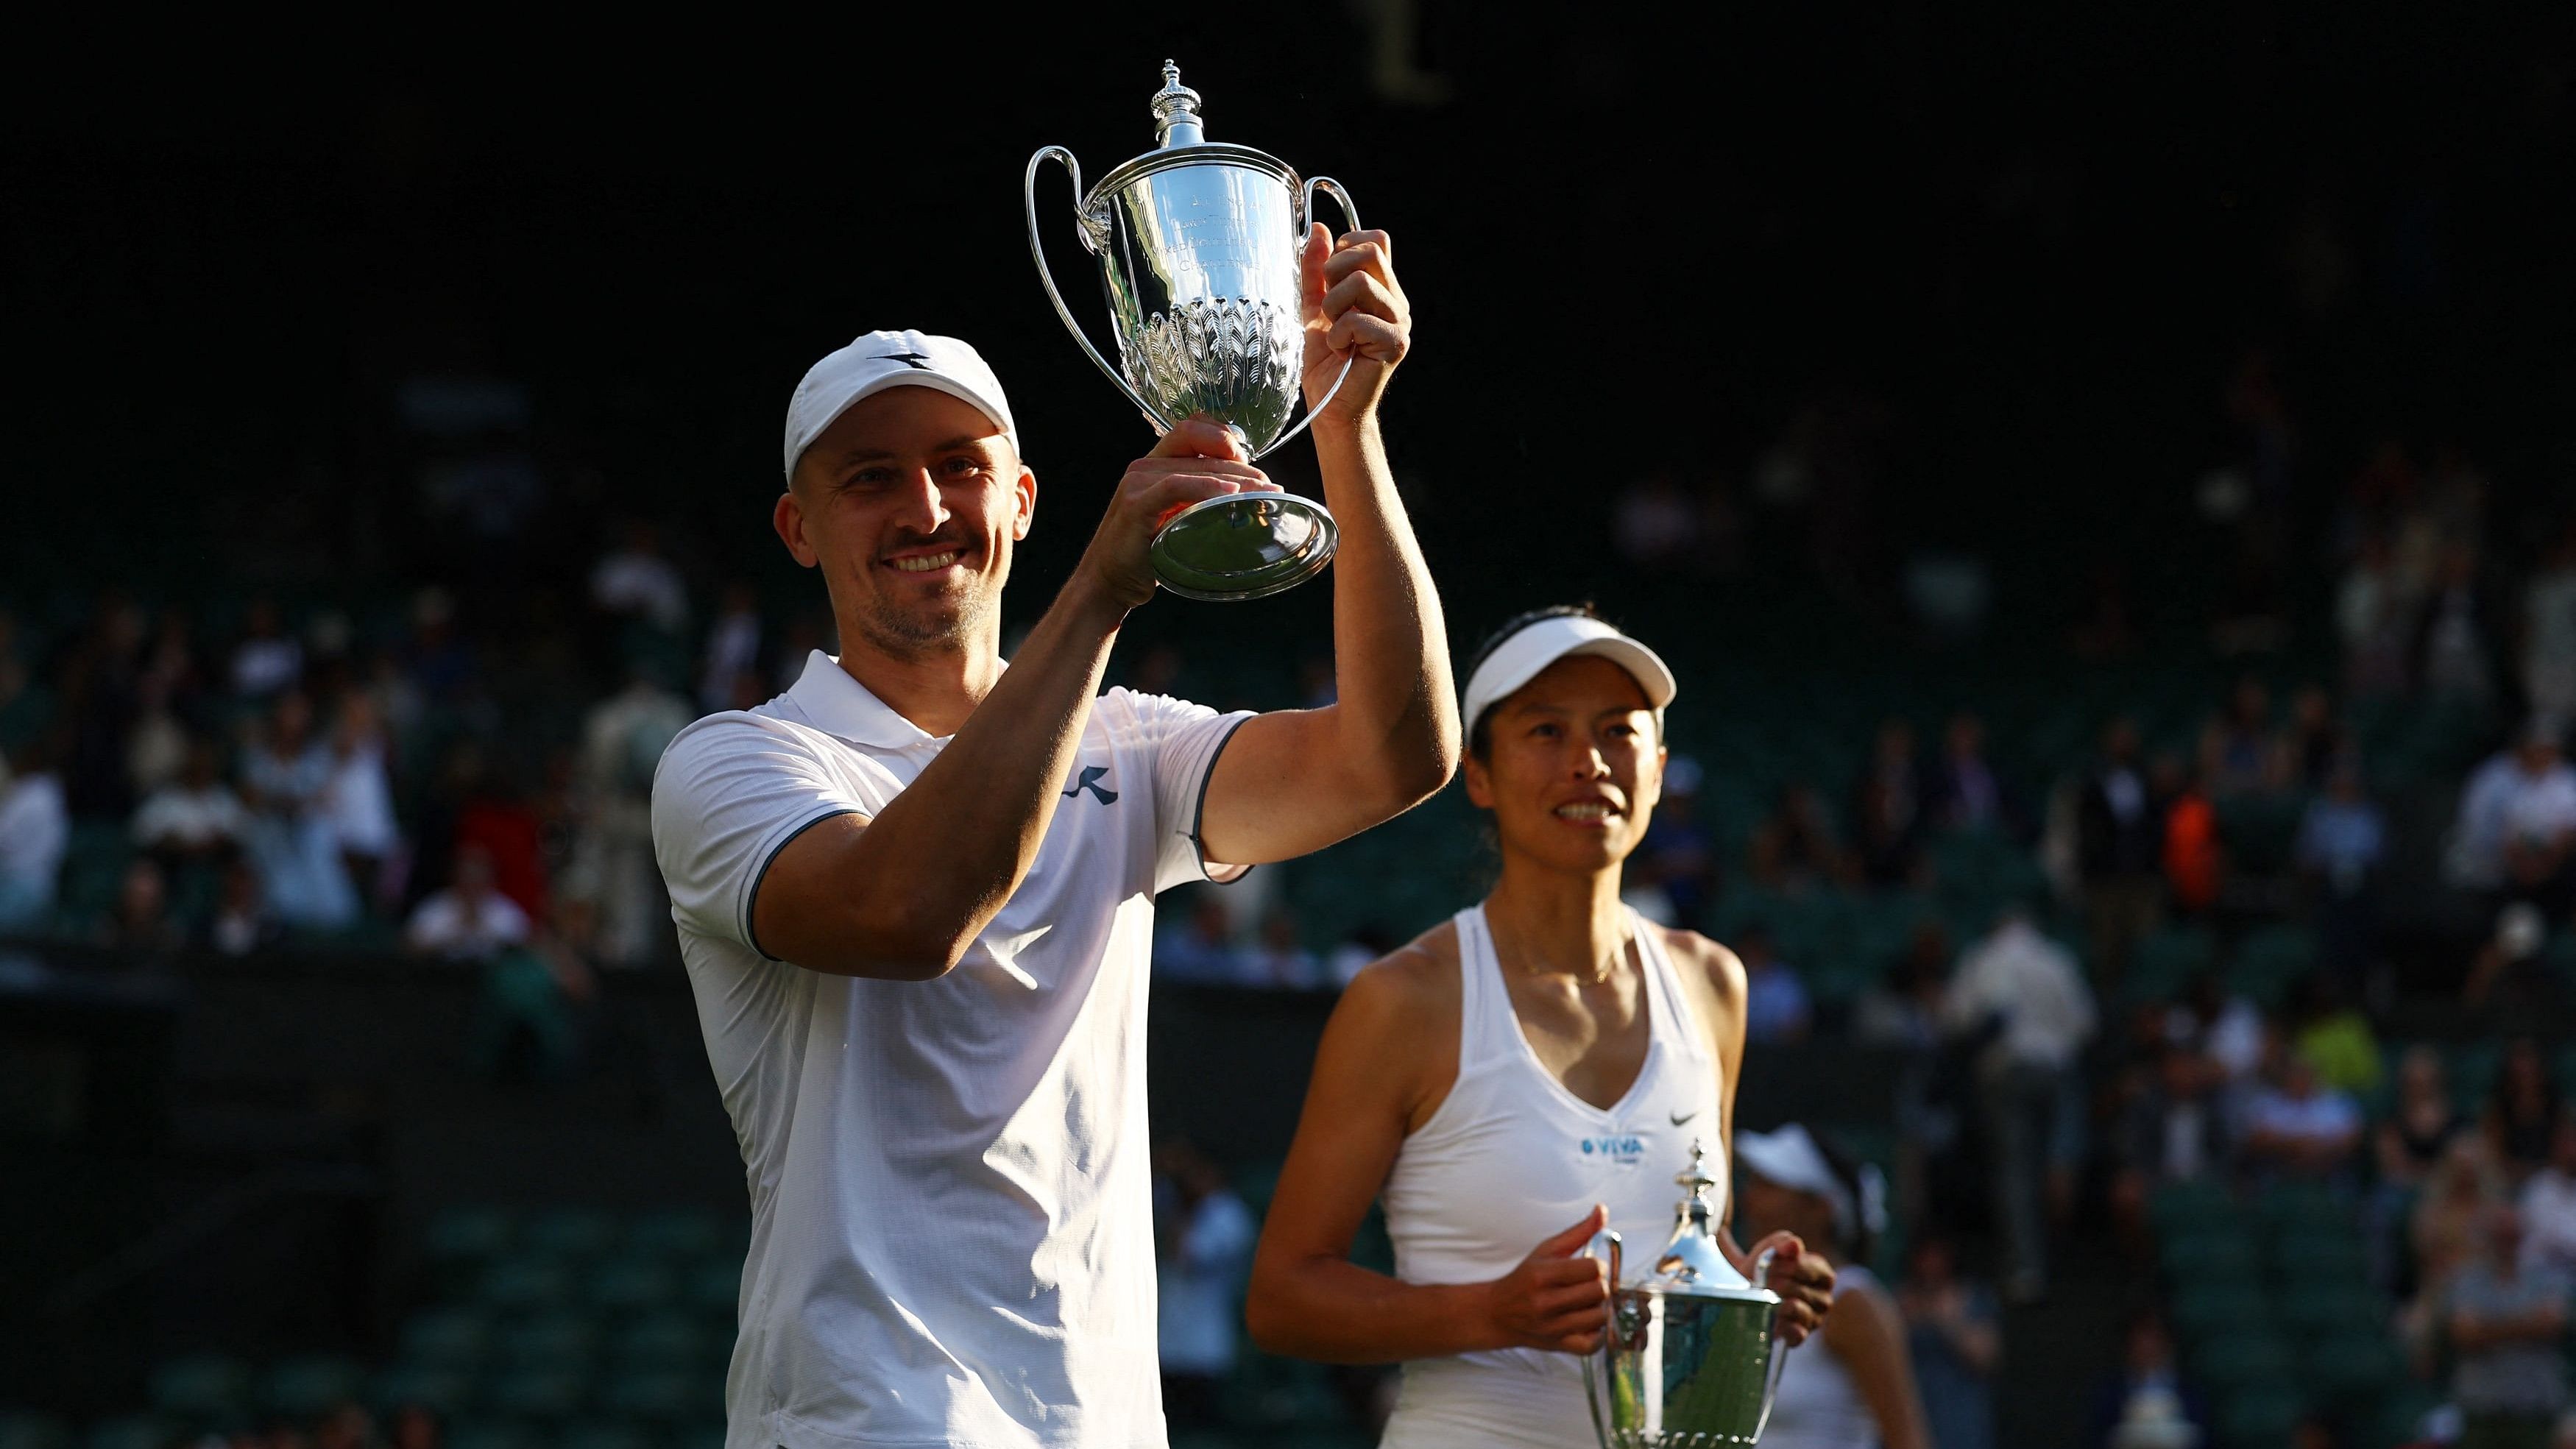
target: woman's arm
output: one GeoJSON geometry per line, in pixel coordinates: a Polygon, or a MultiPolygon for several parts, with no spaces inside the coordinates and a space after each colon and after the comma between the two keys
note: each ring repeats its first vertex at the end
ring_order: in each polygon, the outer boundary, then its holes
{"type": "Polygon", "coordinates": [[[1599,1266],[1580,1254],[1604,1218],[1599,1208],[1540,1247],[1513,1273],[1493,1282],[1456,1285],[1409,1284],[1350,1263],[1348,1249],[1405,1136],[1427,1119],[1456,1078],[1457,1000],[1455,966],[1417,945],[1364,971],[1346,990],[1322,1038],[1305,1106],[1256,1249],[1246,1305],[1247,1328],[1264,1351],[1325,1362],[1378,1363],[1514,1346],[1586,1352],[1597,1346],[1606,1295],[1599,1266]]]}
{"type": "Polygon", "coordinates": [[[1823,1328],[1822,1344],[1842,1362],[1878,1425],[1881,1449],[1932,1449],[1898,1313],[1881,1292],[1862,1286],[1840,1296],[1823,1328]]]}

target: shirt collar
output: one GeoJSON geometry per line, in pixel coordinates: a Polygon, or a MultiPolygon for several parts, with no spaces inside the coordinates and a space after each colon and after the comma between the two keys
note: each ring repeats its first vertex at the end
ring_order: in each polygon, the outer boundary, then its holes
{"type": "Polygon", "coordinates": [[[901,749],[934,742],[935,738],[889,707],[839,665],[837,660],[818,649],[810,653],[807,665],[787,694],[812,724],[830,734],[861,745],[885,749],[901,749]]]}

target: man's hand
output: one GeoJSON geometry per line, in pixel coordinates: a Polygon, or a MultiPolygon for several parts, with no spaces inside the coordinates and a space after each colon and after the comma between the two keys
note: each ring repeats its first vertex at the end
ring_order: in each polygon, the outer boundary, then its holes
{"type": "Polygon", "coordinates": [[[1822,1329],[1832,1306],[1836,1275],[1832,1265],[1820,1255],[1807,1252],[1798,1236],[1776,1231],[1754,1244],[1749,1253],[1750,1261],[1758,1262],[1765,1251],[1774,1251],[1763,1286],[1781,1298],[1774,1334],[1793,1347],[1822,1329]]]}
{"type": "Polygon", "coordinates": [[[1350,374],[1330,404],[1315,415],[1317,426],[1356,422],[1372,415],[1392,373],[1410,348],[1410,307],[1393,273],[1390,240],[1383,230],[1355,231],[1333,240],[1320,223],[1310,224],[1301,262],[1305,308],[1304,390],[1309,409],[1318,407],[1339,376],[1345,360],[1351,360],[1350,374]]]}
{"type": "Polygon", "coordinates": [[[1604,1305],[1608,1295],[1604,1264],[1585,1255],[1584,1249],[1606,1223],[1606,1209],[1596,1205],[1581,1221],[1538,1245],[1512,1273],[1486,1285],[1487,1317],[1502,1345],[1583,1354],[1599,1348],[1604,1327],[1604,1305]]]}
{"type": "Polygon", "coordinates": [[[1131,608],[1149,601],[1157,582],[1146,549],[1153,535],[1168,518],[1194,502],[1240,492],[1281,490],[1249,462],[1237,433],[1201,414],[1181,422],[1160,440],[1150,454],[1128,466],[1077,572],[1089,572],[1120,603],[1131,608]]]}

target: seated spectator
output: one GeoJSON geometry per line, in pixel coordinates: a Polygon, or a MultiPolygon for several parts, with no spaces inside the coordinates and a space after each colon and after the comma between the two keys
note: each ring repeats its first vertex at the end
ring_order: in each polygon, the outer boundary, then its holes
{"type": "Polygon", "coordinates": [[[2178,914],[2188,917],[2203,916],[2216,905],[2223,884],[2225,864],[2216,811],[2207,792],[2177,754],[2160,753],[2150,765],[2150,795],[2155,816],[2161,821],[2159,861],[2170,903],[2178,914]]]}
{"type": "Polygon", "coordinates": [[[248,852],[260,873],[262,893],[276,917],[291,925],[333,930],[354,921],[360,904],[344,867],[327,809],[333,763],[328,748],[315,734],[310,703],[302,693],[290,689],[278,695],[259,739],[243,753],[242,772],[245,800],[252,813],[248,852]]]}
{"type": "Polygon", "coordinates": [[[250,815],[235,792],[221,780],[218,751],[211,740],[192,739],[179,777],[152,792],[137,810],[131,827],[136,847],[174,869],[198,862],[224,862],[240,849],[251,829],[250,815]]]}
{"type": "Polygon", "coordinates": [[[390,745],[377,702],[368,693],[353,690],[342,696],[330,743],[330,774],[325,803],[329,827],[352,882],[363,895],[374,895],[387,860],[395,855],[401,843],[394,811],[388,763],[390,745]]]}
{"type": "Polygon", "coordinates": [[[2333,976],[2319,971],[2301,981],[2290,1043],[2293,1052],[2314,1064],[2326,1088],[2364,1099],[2378,1091],[2383,1073],[2383,1053],[2366,1015],[2348,1001],[2333,976]]]}
{"type": "Polygon", "coordinates": [[[2219,1090],[2226,1096],[2238,1096],[2254,1084],[2262,1066],[2265,1047],[2265,1025],[2261,1013],[2246,997],[2228,992],[2216,972],[2202,972],[2194,977],[2185,990],[2183,1001],[2168,1015],[2168,1038],[2206,1062],[2217,1073],[2219,1090]]]}
{"type": "Polygon", "coordinates": [[[2113,986],[2125,978],[2130,951],[2153,926],[2161,910],[2161,824],[2138,766],[2140,735],[2133,721],[2118,717],[2105,726],[2101,757],[2080,789],[2076,804],[2074,866],[2081,884],[2091,965],[2099,981],[2113,986]]]}
{"type": "Polygon", "coordinates": [[[2279,785],[2269,692],[2260,680],[2248,675],[2237,682],[2225,706],[2203,730],[2200,749],[2199,775],[2213,800],[2267,793],[2279,785]]]}
{"type": "Polygon", "coordinates": [[[1631,858],[1626,880],[1660,891],[1677,925],[1695,926],[1719,888],[1716,838],[1699,815],[1702,768],[1688,756],[1674,755],[1667,762],[1661,796],[1638,852],[1631,858]]]}
{"type": "Polygon", "coordinates": [[[2452,1105],[2439,1050],[2421,1044],[2408,1048],[2400,1060],[2394,1107],[2375,1133],[2375,1151],[2378,1175],[2382,1182],[2419,1190],[2429,1179],[2444,1152],[2467,1124],[2452,1105]]]}
{"type": "Polygon", "coordinates": [[[20,748],[7,763],[14,769],[0,785],[0,934],[28,933],[42,928],[55,906],[61,865],[68,848],[70,823],[64,788],[52,765],[56,751],[50,739],[40,738],[20,748]]]}
{"type": "Polygon", "coordinates": [[[2353,1098],[2326,1085],[2314,1062],[2294,1051],[2283,1051],[2276,1085],[2257,1093],[2248,1108],[2242,1147],[2243,1158],[2256,1176],[2332,1181],[2347,1180],[2362,1133],[2363,1118],[2353,1098]]]}
{"type": "Polygon", "coordinates": [[[1851,875],[1850,863],[1821,796],[1811,786],[1793,782],[1782,789],[1771,814],[1755,826],[1748,850],[1751,875],[1759,882],[1773,890],[1798,891],[1846,881],[1851,875]]]}
{"type": "Polygon", "coordinates": [[[2324,793],[2311,801],[2302,817],[2294,848],[2294,862],[2316,893],[2322,963],[2347,980],[2356,980],[2368,965],[2375,946],[2374,884],[2387,850],[2387,829],[2381,810],[2367,797],[2359,757],[2348,753],[2337,757],[2326,776],[2324,793]]]}
{"type": "Polygon", "coordinates": [[[2525,1181],[2519,1201],[2525,1233],[2524,1262],[2548,1266],[2563,1274],[2576,1275],[2576,1117],[2562,1117],[2555,1128],[2550,1160],[2525,1181]]]}
{"type": "Polygon", "coordinates": [[[1291,990],[1309,990],[1321,985],[1321,964],[1313,953],[1302,946],[1295,916],[1284,910],[1274,910],[1263,922],[1259,943],[1247,958],[1247,977],[1251,984],[1291,990]]]}
{"type": "Polygon", "coordinates": [[[1259,1231],[1255,1217],[1228,1185],[1221,1168],[1186,1142],[1168,1141],[1155,1155],[1158,1178],[1156,1200],[1159,1309],[1157,1318],[1164,1401],[1176,1428],[1204,1428],[1218,1422],[1221,1387],[1236,1363],[1241,1312],[1238,1303],[1259,1231]]]}
{"type": "Polygon", "coordinates": [[[2512,900],[2497,910],[2492,933],[2476,948],[2463,982],[2461,996],[2463,1005],[2483,1009],[2493,1020],[2517,1020],[2527,1012],[2547,1012],[2559,993],[2558,984],[2542,954],[2548,935],[2548,920],[2539,907],[2528,901],[2512,900]]]}
{"type": "Polygon", "coordinates": [[[2565,1110],[2550,1081],[2547,1064],[2536,1039],[2520,1036],[2506,1042],[2497,1075],[2480,1124],[2491,1161],[2504,1173],[2508,1186],[2515,1186],[2547,1161],[2565,1110]]]}
{"type": "Polygon", "coordinates": [[[1927,791],[1927,813],[1936,828],[1955,830],[1991,830],[2018,835],[2025,828],[2020,811],[1986,758],[1985,726],[1976,714],[1962,712],[1953,716],[1945,728],[1941,758],[1933,768],[1927,791]]]}
{"type": "MultiPolygon", "coordinates": [[[[755,591],[748,582],[737,580],[725,586],[720,612],[707,632],[701,669],[699,706],[709,712],[736,708],[737,682],[747,676],[757,677],[763,629],[755,591]]],[[[767,697],[754,685],[755,702],[767,697]]]]}
{"type": "MultiPolygon", "coordinates": [[[[2498,887],[2512,899],[2530,901],[2551,916],[2563,915],[2571,902],[2571,845],[2576,845],[2576,773],[2561,756],[2558,725],[2554,720],[2534,723],[2513,755],[2511,768],[2489,786],[2493,798],[2481,805],[2493,817],[2479,827],[2492,833],[2498,887]]],[[[2481,782],[2473,776],[2472,789],[2481,782]]]]}
{"type": "Polygon", "coordinates": [[[220,954],[239,958],[274,943],[282,933],[280,925],[268,911],[257,873],[246,859],[236,858],[224,867],[215,911],[207,925],[207,944],[220,954]]]}
{"type": "Polygon", "coordinates": [[[2112,1371],[2095,1391],[2086,1443],[2105,1449],[2190,1449],[2203,1442],[2210,1416],[2201,1395],[2181,1376],[2169,1330],[2158,1310],[2149,1306],[2132,1313],[2125,1331],[2122,1366],[2112,1371]]]}
{"type": "Polygon", "coordinates": [[[2170,1183],[2195,1180],[2220,1172],[2228,1161],[2229,1145],[2227,1117],[2213,1090],[2214,1072],[2190,1051],[2169,1041],[2157,1045],[2152,1079],[2126,1105],[2116,1146],[2117,1166],[2111,1188],[2111,1206],[2123,1234],[2134,1241],[2144,1237],[2144,1208],[2156,1189],[2170,1183]]]}
{"type": "Polygon", "coordinates": [[[660,552],[656,530],[640,520],[629,523],[621,547],[601,559],[590,578],[593,603],[606,614],[640,618],[665,634],[675,635],[688,624],[689,610],[685,583],[677,567],[660,552]]]}
{"type": "Polygon", "coordinates": [[[495,888],[493,866],[489,854],[476,845],[460,847],[454,863],[451,885],[421,900],[405,928],[405,946],[410,952],[453,960],[481,960],[528,941],[532,923],[515,902],[495,888]]]}
{"type": "Polygon", "coordinates": [[[303,658],[301,645],[283,626],[279,611],[272,599],[254,599],[246,610],[243,636],[232,654],[230,677],[233,693],[244,700],[263,701],[295,685],[302,676],[303,658]]]}
{"type": "Polygon", "coordinates": [[[2483,1251],[2457,1273],[2444,1298],[2444,1323],[2453,1359],[2450,1392],[2463,1417],[2461,1449],[2505,1449],[2548,1445],[2558,1415],[2568,1404],[2567,1371],[2559,1346],[2568,1326],[2569,1281],[2554,1265],[2524,1263],[2521,1251],[2524,1235],[2519,1215],[2510,1205],[2490,1205],[2483,1219],[2483,1251]]]}
{"type": "Polygon", "coordinates": [[[1899,885],[1911,878],[1920,852],[1920,830],[1924,817],[1925,786],[1917,761],[1914,728],[1902,718],[1890,718],[1880,725],[1872,755],[1856,788],[1853,811],[1855,847],[1861,872],[1873,885],[1899,885]]]}
{"type": "Polygon", "coordinates": [[[116,905],[97,935],[100,944],[122,952],[146,956],[159,955],[177,950],[184,942],[184,932],[168,913],[166,882],[161,866],[149,857],[139,857],[129,863],[121,882],[116,905]]]}
{"type": "Polygon", "coordinates": [[[1866,990],[1854,1005],[1853,1030],[1862,1043],[1930,1052],[1941,1045],[1940,1004],[1946,992],[1950,967],[1955,955],[1946,926],[1937,918],[1928,917],[1912,924],[1905,944],[1882,984],[1866,990]]]}
{"type": "Polygon", "coordinates": [[[1995,1442],[1991,1382],[2003,1352],[1998,1307],[1991,1291],[1958,1273],[1953,1243],[1936,1231],[1918,1237],[1908,1251],[1906,1274],[1897,1296],[1931,1445],[1938,1449],[1993,1449],[1995,1442]]]}
{"type": "Polygon", "coordinates": [[[1240,984],[1246,979],[1245,956],[1233,945],[1231,917],[1226,902],[1212,891],[1201,890],[1188,918],[1167,924],[1157,931],[1152,953],[1152,974],[1156,979],[1209,984],[1240,984]]]}
{"type": "Polygon", "coordinates": [[[2335,716],[2332,696],[2323,688],[2311,685],[2302,688],[2294,698],[2291,721],[2284,729],[2277,744],[2276,778],[2291,789],[2322,789],[2342,760],[2349,754],[2347,734],[2335,716]]]}
{"type": "Polygon", "coordinates": [[[1738,930],[1732,944],[1745,969],[1747,978],[1746,1029],[1749,1042],[1782,1043],[1804,1041],[1812,1022],[1812,1005],[1805,987],[1795,972],[1777,957],[1769,927],[1755,921],[1738,930]]]}

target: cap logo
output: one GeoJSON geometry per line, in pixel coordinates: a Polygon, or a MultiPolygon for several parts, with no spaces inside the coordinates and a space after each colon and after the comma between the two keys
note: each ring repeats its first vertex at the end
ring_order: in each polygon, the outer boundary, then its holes
{"type": "Polygon", "coordinates": [[[878,360],[891,360],[903,362],[907,367],[916,370],[928,370],[928,365],[931,360],[927,355],[907,351],[898,353],[878,355],[878,360]]]}

